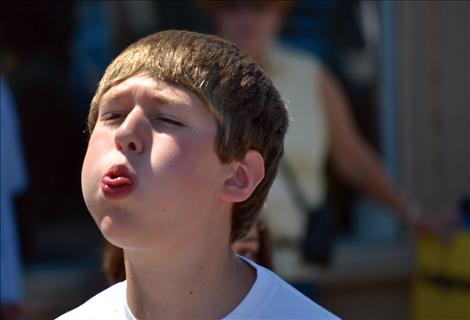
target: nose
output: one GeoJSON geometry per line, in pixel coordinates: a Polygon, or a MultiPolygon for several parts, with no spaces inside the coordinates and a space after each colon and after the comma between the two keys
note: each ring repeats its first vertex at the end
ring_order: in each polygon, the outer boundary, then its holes
{"type": "Polygon", "coordinates": [[[139,154],[143,152],[145,147],[145,121],[145,116],[143,112],[138,108],[134,108],[131,112],[127,114],[125,119],[120,126],[116,129],[115,134],[115,143],[117,150],[121,151],[125,153],[139,154]]]}

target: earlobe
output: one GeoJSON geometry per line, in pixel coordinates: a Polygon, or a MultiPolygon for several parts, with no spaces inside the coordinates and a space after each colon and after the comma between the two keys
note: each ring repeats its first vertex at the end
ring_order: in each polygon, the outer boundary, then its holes
{"type": "Polygon", "coordinates": [[[243,159],[234,163],[234,170],[230,177],[226,179],[223,190],[222,199],[231,202],[242,202],[248,199],[262,180],[263,180],[265,172],[264,171],[264,162],[263,158],[259,152],[255,150],[249,150],[246,154],[243,159]]]}

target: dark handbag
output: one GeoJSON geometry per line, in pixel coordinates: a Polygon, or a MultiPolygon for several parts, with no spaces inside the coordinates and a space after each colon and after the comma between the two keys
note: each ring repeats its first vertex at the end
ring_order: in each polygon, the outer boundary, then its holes
{"type": "Polygon", "coordinates": [[[307,216],[306,228],[304,234],[300,247],[301,254],[304,260],[311,263],[322,266],[327,266],[331,260],[335,230],[334,216],[327,206],[316,208],[311,208],[301,190],[292,170],[285,159],[281,164],[281,172],[286,179],[289,187],[292,198],[301,211],[307,216]]]}
{"type": "Polygon", "coordinates": [[[330,263],[332,252],[335,231],[334,228],[333,217],[331,212],[326,206],[321,208],[312,210],[308,213],[306,228],[303,240],[301,244],[301,252],[304,260],[322,266],[326,266],[330,263]]]}

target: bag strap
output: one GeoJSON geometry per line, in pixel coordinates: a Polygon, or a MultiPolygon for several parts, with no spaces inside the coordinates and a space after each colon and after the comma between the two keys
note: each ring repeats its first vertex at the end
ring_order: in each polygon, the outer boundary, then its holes
{"type": "Polygon", "coordinates": [[[293,200],[297,206],[303,213],[308,214],[310,211],[311,207],[308,202],[296,178],[292,168],[285,158],[280,163],[281,174],[285,177],[291,196],[293,200]]]}

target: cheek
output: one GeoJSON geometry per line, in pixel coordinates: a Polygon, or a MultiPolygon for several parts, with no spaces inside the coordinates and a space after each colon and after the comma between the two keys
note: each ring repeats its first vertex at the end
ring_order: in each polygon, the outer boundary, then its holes
{"type": "Polygon", "coordinates": [[[100,173],[98,164],[103,158],[103,156],[109,148],[109,142],[102,138],[100,138],[99,132],[95,129],[91,136],[85,156],[82,167],[81,178],[82,190],[85,200],[88,206],[88,200],[92,200],[89,198],[98,190],[100,177],[100,173]]]}
{"type": "Polygon", "coordinates": [[[217,198],[217,193],[221,184],[221,171],[220,162],[217,156],[213,150],[212,144],[202,142],[197,135],[192,137],[186,137],[164,143],[160,142],[160,151],[155,147],[152,157],[152,167],[154,178],[151,183],[155,190],[163,190],[163,192],[157,192],[157,196],[161,199],[162,203],[166,203],[171,206],[172,212],[185,212],[193,210],[196,203],[202,211],[213,203],[213,199],[217,198]],[[168,202],[168,200],[175,197],[183,197],[185,201],[168,202]]]}
{"type": "Polygon", "coordinates": [[[168,141],[168,144],[161,146],[161,148],[166,148],[163,153],[156,150],[156,154],[152,157],[155,161],[155,166],[162,160],[167,170],[162,170],[177,174],[183,181],[189,179],[197,181],[204,181],[204,178],[213,177],[220,162],[213,149],[213,145],[206,142],[214,140],[202,135],[194,135],[194,136],[182,138],[176,140],[168,141]],[[162,157],[160,153],[164,154],[166,159],[159,159],[158,157],[162,157]]]}
{"type": "Polygon", "coordinates": [[[96,135],[92,134],[90,138],[89,142],[84,159],[82,169],[82,183],[88,183],[87,179],[88,179],[93,168],[93,164],[97,159],[98,161],[99,157],[100,151],[102,147],[102,143],[100,143],[100,139],[96,138],[96,135]]]}

